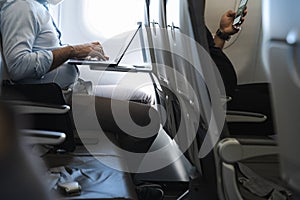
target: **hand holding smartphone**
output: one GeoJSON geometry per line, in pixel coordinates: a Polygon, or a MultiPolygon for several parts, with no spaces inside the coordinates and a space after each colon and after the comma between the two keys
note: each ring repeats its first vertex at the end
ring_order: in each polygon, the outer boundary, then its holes
{"type": "Polygon", "coordinates": [[[241,0],[238,8],[236,12],[236,14],[235,18],[233,22],[233,27],[237,29],[240,29],[240,26],[242,22],[242,19],[244,15],[244,11],[245,11],[248,0],[241,0]]]}

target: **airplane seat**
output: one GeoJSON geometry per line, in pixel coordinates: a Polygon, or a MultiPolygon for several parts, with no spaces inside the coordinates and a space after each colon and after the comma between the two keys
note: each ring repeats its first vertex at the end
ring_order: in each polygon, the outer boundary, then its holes
{"type": "MultiPolygon", "coordinates": [[[[19,84],[13,85],[7,84],[3,84],[2,91],[2,98],[8,101],[22,101],[33,102],[37,104],[42,104],[46,106],[67,106],[62,93],[60,87],[54,83],[50,83],[48,84],[19,84]]],[[[32,124],[32,128],[53,131],[65,132],[66,136],[66,140],[61,144],[54,148],[67,151],[74,151],[76,144],[75,144],[73,128],[72,127],[71,114],[69,110],[65,113],[52,113],[52,115],[50,110],[50,113],[34,113],[29,115],[33,120],[32,124]]]]}
{"type": "MultiPolygon", "coordinates": [[[[270,93],[270,83],[254,83],[250,84],[237,85],[237,86],[232,97],[232,100],[227,103],[227,107],[229,111],[240,111],[245,112],[250,114],[250,116],[252,112],[258,118],[249,119],[248,121],[240,120],[228,120],[228,127],[232,135],[248,135],[250,134],[260,136],[275,135],[276,133],[274,126],[271,104],[270,93]]],[[[234,114],[233,112],[228,114],[234,114]]]]}
{"type": "Polygon", "coordinates": [[[145,13],[146,19],[145,19],[147,42],[149,52],[152,66],[152,74],[156,95],[155,106],[162,116],[161,123],[164,123],[159,131],[158,136],[149,150],[152,151],[156,151],[167,147],[168,151],[164,154],[162,159],[174,159],[174,161],[168,165],[152,172],[142,173],[136,174],[134,177],[136,182],[147,182],[156,183],[162,185],[164,191],[167,196],[169,195],[173,196],[175,191],[175,193],[181,193],[186,189],[189,179],[189,172],[191,169],[191,164],[188,160],[185,155],[183,155],[177,144],[174,142],[177,131],[178,132],[180,117],[182,114],[178,105],[179,103],[178,99],[172,90],[168,86],[168,80],[174,75],[167,73],[165,66],[172,66],[172,60],[170,52],[168,36],[166,31],[165,12],[165,0],[146,0],[145,13]]]}
{"type": "MultiPolygon", "coordinates": [[[[69,146],[62,146],[59,142],[55,143],[51,141],[56,135],[47,134],[54,132],[48,130],[53,130],[58,131],[57,126],[53,127],[52,121],[58,119],[53,116],[65,115],[71,108],[63,109],[54,104],[52,97],[49,95],[48,104],[38,102],[34,102],[34,96],[40,96],[37,94],[29,96],[29,101],[26,96],[21,98],[11,98],[11,95],[7,97],[8,93],[12,91],[3,86],[4,99],[9,105],[13,105],[21,115],[33,114],[39,117],[44,116],[52,122],[45,123],[42,119],[43,126],[39,124],[34,126],[34,130],[24,131],[20,131],[21,134],[26,134],[25,140],[26,144],[35,145],[33,144],[47,145],[46,150],[56,144],[55,150],[73,151],[73,153],[65,153],[53,151],[46,152],[42,157],[43,162],[47,165],[48,171],[43,174],[43,180],[47,182],[45,186],[51,192],[53,196],[67,199],[74,195],[79,198],[98,199],[122,198],[127,199],[135,199],[136,194],[129,174],[115,170],[104,165],[99,160],[102,158],[95,157],[86,150],[83,146],[79,145],[75,150],[69,146]],[[44,137],[50,137],[50,143],[44,137]],[[37,135],[42,139],[36,140],[37,135]],[[49,131],[40,131],[41,128],[49,131]],[[68,176],[68,179],[64,179],[63,176],[68,176]],[[46,125],[50,129],[45,129],[46,125]],[[69,170],[73,171],[70,175],[69,170]],[[74,185],[67,185],[71,183],[74,185]]],[[[117,158],[117,153],[112,150],[104,149],[110,155],[104,155],[105,158],[110,160],[118,166],[124,166],[126,165],[117,158]]],[[[43,90],[48,89],[52,87],[61,93],[60,88],[56,85],[50,84],[46,84],[36,88],[43,90]]],[[[22,92],[25,87],[27,90],[27,85],[21,85],[13,88],[22,92]]],[[[67,124],[64,124],[68,133],[73,134],[72,127],[66,127],[67,124]]],[[[27,123],[21,128],[29,128],[27,123]]],[[[60,101],[65,101],[61,95],[60,101]]],[[[45,98],[37,97],[38,100],[45,98]]],[[[58,141],[63,141],[64,137],[58,141]]],[[[23,92],[22,95],[27,94],[23,92]]],[[[21,176],[17,178],[23,178],[21,176]]]]}
{"type": "MultiPolygon", "coordinates": [[[[220,131],[222,131],[218,138],[212,137],[216,143],[213,149],[205,154],[201,151],[205,150],[205,138],[201,140],[201,132],[197,136],[198,150],[194,158],[198,158],[200,162],[200,166],[196,167],[197,173],[194,179],[191,179],[189,192],[182,196],[181,199],[197,199],[201,198],[214,199],[267,199],[271,198],[288,199],[293,195],[279,177],[279,167],[277,158],[278,154],[278,149],[274,140],[268,137],[248,135],[238,136],[233,136],[227,128],[226,120],[224,126],[220,131]]],[[[192,22],[194,30],[203,31],[205,34],[205,26],[199,21],[204,20],[203,16],[199,12],[200,8],[204,8],[205,1],[196,1],[190,0],[189,5],[192,22]]],[[[203,76],[207,75],[211,78],[215,73],[208,70],[203,76]]],[[[201,42],[200,38],[202,34],[195,34],[195,41],[201,42]]],[[[200,92],[204,95],[203,91],[200,92]]]]}
{"type": "Polygon", "coordinates": [[[61,110],[54,111],[50,109],[49,111],[50,113],[42,111],[43,112],[29,112],[28,115],[32,115],[34,118],[34,122],[31,128],[45,130],[49,130],[61,132],[65,133],[67,137],[63,143],[56,146],[56,148],[68,151],[73,151],[75,148],[74,135],[72,131],[71,126],[69,107],[65,101],[61,90],[58,85],[54,83],[44,84],[14,84],[9,80],[9,76],[6,67],[6,63],[3,55],[2,46],[2,36],[0,36],[1,65],[0,69],[1,79],[1,98],[10,101],[34,102],[30,104],[38,104],[42,107],[54,107],[61,110]],[[48,122],[54,122],[52,124],[48,122]],[[52,125],[55,124],[55,127],[52,125]]]}
{"type": "MultiPolygon", "coordinates": [[[[275,141],[265,135],[261,136],[250,135],[238,132],[239,135],[243,135],[243,137],[234,136],[226,129],[227,123],[225,125],[219,138],[214,141],[218,143],[213,150],[203,157],[199,154],[198,150],[205,146],[204,140],[209,141],[209,139],[202,137],[201,132],[198,132],[196,146],[192,145],[190,149],[193,150],[194,156],[190,155],[194,164],[199,174],[190,174],[192,178],[190,182],[190,190],[178,199],[197,199],[201,198],[208,199],[265,199],[272,198],[289,199],[292,195],[280,178],[278,173],[279,167],[277,157],[278,153],[278,149],[275,141]]],[[[196,29],[201,33],[195,34],[195,40],[201,44],[206,36],[203,14],[205,1],[198,1],[189,0],[189,6],[194,34],[196,29]]],[[[174,23],[168,24],[172,29],[169,33],[170,38],[178,33],[181,27],[174,23]]],[[[158,73],[157,77],[162,85],[165,80],[169,80],[176,82],[173,74],[168,74],[167,79],[160,78],[159,69],[152,70],[158,73]]],[[[195,127],[187,121],[186,134],[190,133],[195,127]]],[[[201,92],[203,96],[207,95],[202,87],[201,92]]],[[[177,43],[175,48],[183,47],[177,43]]],[[[176,58],[171,63],[176,64],[176,58]]],[[[208,77],[213,77],[213,74],[208,74],[208,77]]],[[[173,67],[180,70],[177,65],[173,67]]],[[[184,46],[184,51],[189,46],[184,46]]],[[[190,78],[191,82],[196,79],[190,78]]],[[[175,43],[170,40],[171,45],[175,43]]],[[[188,99],[192,96],[187,95],[188,99]]],[[[205,123],[203,129],[205,132],[205,123]]],[[[242,115],[245,113],[237,113],[242,115]]],[[[260,117],[259,115],[253,117],[260,117]]]]}
{"type": "MultiPolygon", "coordinates": [[[[71,111],[65,114],[61,115],[56,115],[53,113],[50,115],[38,113],[33,116],[35,122],[34,124],[36,128],[43,128],[47,130],[57,130],[66,133],[67,137],[64,143],[58,146],[57,149],[68,151],[73,151],[76,145],[75,142],[82,143],[83,137],[78,138],[75,126],[73,119],[72,110],[72,96],[73,92],[71,88],[69,88],[66,90],[61,90],[58,85],[54,83],[38,84],[18,84],[14,83],[10,80],[8,75],[7,70],[5,70],[5,59],[1,66],[4,66],[2,69],[3,71],[2,75],[4,78],[3,83],[3,92],[2,96],[7,99],[14,100],[21,100],[32,101],[44,104],[59,105],[59,106],[66,105],[70,106],[71,111]],[[52,123],[48,123],[51,121],[52,123]]],[[[143,113],[137,113],[138,108],[134,109],[136,114],[144,117],[140,117],[145,119],[147,122],[148,118],[148,112],[144,113],[145,109],[143,104],[151,104],[153,99],[152,99],[151,95],[138,91],[135,95],[133,100],[131,99],[121,99],[120,103],[125,102],[132,101],[141,103],[141,109],[143,113]]],[[[106,101],[106,99],[110,99],[111,92],[108,92],[107,98],[103,98],[99,97],[98,100],[106,101]]],[[[106,88],[107,84],[100,90],[110,90],[110,87],[106,88]]],[[[111,129],[107,131],[116,131],[115,129],[111,129]]],[[[119,133],[125,135],[124,140],[127,135],[123,134],[123,132],[119,133]]],[[[92,138],[92,140],[97,140],[97,138],[92,138]]],[[[109,128],[113,127],[110,124],[109,128]]],[[[1,54],[4,59],[2,53],[1,49],[1,54]]],[[[151,138],[152,141],[155,137],[151,138]]],[[[140,145],[141,147],[144,145],[140,145]]]]}
{"type": "Polygon", "coordinates": [[[11,106],[16,110],[18,115],[26,116],[26,124],[24,121],[22,124],[22,129],[17,131],[22,135],[22,140],[26,140],[25,143],[31,145],[35,144],[44,145],[50,145],[55,146],[54,149],[62,149],[67,148],[65,150],[72,147],[69,146],[70,141],[65,141],[67,140],[65,132],[62,132],[57,129],[49,128],[48,130],[47,126],[35,126],[32,122],[32,118],[28,119],[29,115],[55,115],[60,116],[65,114],[69,112],[70,107],[64,103],[63,99],[60,105],[56,105],[49,97],[47,104],[41,103],[40,99],[44,99],[40,95],[44,89],[40,88],[41,90],[36,93],[30,90],[26,90],[22,88],[17,87],[11,90],[7,88],[12,85],[6,85],[7,81],[3,81],[3,73],[2,69],[3,64],[2,60],[2,56],[0,56],[0,98],[2,102],[11,106]],[[38,98],[30,99],[26,98],[24,94],[19,96],[21,91],[29,91],[36,95],[38,98]]]}
{"type": "Polygon", "coordinates": [[[218,48],[212,47],[213,42],[213,38],[211,34],[207,32],[208,43],[210,44],[209,49],[211,56],[214,60],[218,68],[223,80],[228,98],[227,107],[229,111],[228,127],[232,135],[241,135],[239,134],[247,135],[249,134],[265,136],[266,135],[274,135],[275,133],[273,122],[271,105],[270,96],[270,87],[269,83],[237,84],[237,75],[235,70],[231,62],[223,52],[223,51],[218,48]],[[250,114],[253,117],[249,117],[250,114]]]}
{"type": "Polygon", "coordinates": [[[227,102],[228,116],[229,114],[228,123],[228,128],[232,135],[248,135],[250,134],[260,136],[272,135],[276,134],[274,127],[273,120],[271,104],[270,93],[270,83],[264,83],[237,84],[236,80],[237,76],[235,71],[229,59],[229,64],[221,63],[228,59],[224,53],[218,50],[210,48],[210,52],[212,57],[216,63],[219,70],[223,79],[228,98],[231,99],[227,102]],[[228,68],[232,68],[232,70],[223,70],[224,67],[228,68]],[[251,117],[247,119],[251,114],[252,118],[251,117]],[[219,53],[214,53],[216,51],[219,53]],[[222,54],[221,58],[217,58],[221,56],[222,54]]]}
{"type": "Polygon", "coordinates": [[[267,0],[262,2],[264,15],[263,20],[263,49],[262,53],[264,57],[264,64],[265,68],[268,73],[268,77],[271,83],[272,100],[274,111],[274,116],[276,124],[276,128],[278,135],[277,139],[279,147],[279,156],[281,171],[281,176],[290,187],[298,195],[294,195],[296,200],[300,197],[300,181],[299,170],[300,162],[298,154],[299,150],[299,132],[300,126],[298,122],[300,106],[299,105],[300,94],[299,89],[300,85],[299,78],[299,36],[300,24],[297,18],[298,14],[297,9],[300,5],[300,1],[294,0],[287,2],[282,0],[276,1],[267,0]],[[280,18],[278,15],[279,11],[282,15],[280,18]]]}
{"type": "Polygon", "coordinates": [[[41,173],[42,172],[38,166],[38,162],[33,158],[29,158],[29,154],[23,143],[24,139],[22,134],[19,134],[19,131],[17,127],[20,121],[17,117],[15,110],[9,103],[1,100],[0,105],[0,166],[0,174],[1,178],[0,182],[1,194],[1,199],[10,199],[14,200],[21,199],[29,199],[36,200],[41,199],[50,200],[51,196],[45,186],[40,177],[41,173]],[[32,163],[35,162],[35,165],[32,163]]]}
{"type": "MultiPolygon", "coordinates": [[[[208,43],[210,44],[209,49],[211,56],[216,64],[221,75],[223,80],[227,95],[227,107],[230,112],[228,114],[229,116],[227,121],[229,130],[230,130],[231,134],[240,135],[240,134],[247,135],[249,134],[265,136],[268,135],[274,135],[275,133],[272,115],[271,103],[270,98],[270,84],[268,83],[237,84],[237,75],[235,70],[231,62],[227,57],[221,49],[212,47],[213,42],[213,38],[211,34],[207,28],[207,33],[208,43]]],[[[205,37],[204,35],[201,37],[205,37]]]]}
{"type": "Polygon", "coordinates": [[[248,135],[250,134],[260,136],[272,135],[276,134],[275,131],[273,121],[271,104],[270,93],[270,83],[258,83],[244,84],[236,85],[238,83],[230,80],[236,80],[237,75],[229,59],[229,64],[221,63],[228,59],[224,53],[214,49],[210,48],[210,53],[216,64],[223,79],[225,86],[226,92],[230,91],[227,95],[229,99],[227,103],[228,115],[229,115],[228,122],[228,128],[232,135],[248,135]],[[232,68],[232,70],[227,70],[223,70],[224,67],[228,68],[232,68]],[[253,117],[247,118],[249,115],[253,117]],[[216,51],[217,53],[213,53],[216,51]],[[220,55],[222,55],[220,59],[220,55]]]}
{"type": "Polygon", "coordinates": [[[176,110],[174,110],[174,103],[178,102],[178,100],[166,86],[168,78],[164,67],[160,67],[163,65],[167,66],[171,66],[172,59],[169,53],[169,41],[167,33],[166,35],[165,8],[164,1],[156,0],[152,0],[148,2],[147,24],[147,36],[149,44],[149,51],[151,56],[151,60],[155,76],[159,79],[165,81],[165,84],[159,84],[159,87],[156,87],[156,91],[158,100],[161,106],[163,106],[166,110],[167,117],[166,118],[166,122],[164,125],[164,129],[171,138],[173,138],[177,128],[175,123],[171,122],[180,120],[180,116],[176,110]]]}
{"type": "MultiPolygon", "coordinates": [[[[47,145],[46,149],[55,145],[54,151],[49,151],[42,157],[49,168],[50,168],[44,180],[53,180],[53,176],[56,177],[55,181],[48,185],[48,189],[56,190],[53,192],[64,198],[110,199],[113,198],[136,199],[135,186],[132,184],[130,174],[118,171],[108,167],[100,163],[99,155],[94,157],[84,147],[80,145],[75,148],[72,120],[70,113],[70,106],[66,105],[64,97],[59,86],[53,83],[47,84],[25,84],[11,85],[4,81],[5,85],[1,89],[3,99],[17,108],[22,115],[32,115],[36,116],[34,130],[26,131],[21,132],[27,135],[27,142],[30,144],[37,144],[47,145]],[[60,190],[55,183],[64,183],[72,181],[73,185],[64,185],[60,190]],[[66,169],[75,171],[76,176],[72,176],[72,174],[62,174],[66,169]],[[66,132],[67,138],[64,133],[57,132],[53,135],[51,130],[66,132]],[[77,189],[76,194],[71,192],[69,193],[68,189],[77,189]],[[61,177],[66,175],[70,178],[66,180],[61,177]],[[48,131],[36,131],[41,128],[48,131]],[[49,144],[49,140],[45,140],[45,136],[51,139],[49,144]],[[79,195],[81,196],[72,197],[68,195],[79,195]],[[53,143],[53,138],[59,140],[53,143]],[[36,141],[36,136],[41,137],[36,141]],[[78,190],[81,184],[81,192],[78,190]],[[58,172],[57,168],[63,170],[58,172]],[[61,153],[56,153],[57,149],[61,153]],[[64,128],[61,129],[60,125],[64,128]]],[[[117,155],[118,153],[110,149],[104,149],[107,155],[98,152],[100,156],[110,160],[115,163],[117,168],[126,170],[126,163],[120,160],[117,155]]],[[[25,124],[22,128],[28,128],[29,124],[25,124]]],[[[146,111],[142,110],[148,115],[146,111]]]]}
{"type": "Polygon", "coordinates": [[[31,154],[29,146],[36,145],[59,145],[64,142],[66,137],[65,133],[40,129],[24,129],[24,123],[26,128],[33,128],[29,125],[31,121],[24,115],[36,113],[65,113],[70,109],[66,106],[64,107],[52,106],[25,101],[11,101],[6,99],[2,94],[3,89],[2,84],[2,70],[1,66],[2,62],[0,56],[0,115],[1,121],[0,125],[1,145],[1,154],[0,158],[1,168],[1,182],[0,186],[2,190],[1,198],[8,199],[18,199],[22,198],[29,199],[50,199],[52,198],[41,178],[43,169],[35,155],[31,154]],[[33,161],[36,165],[32,165],[33,161]],[[14,187],[14,191],[10,189],[14,187]]]}
{"type": "MultiPolygon", "coordinates": [[[[71,88],[67,90],[63,90],[55,83],[33,84],[15,84],[8,80],[3,80],[2,97],[8,100],[15,100],[30,101],[42,104],[47,104],[53,106],[63,106],[68,105],[71,109],[69,112],[62,114],[35,113],[32,116],[34,122],[33,126],[37,129],[41,129],[59,131],[66,133],[66,140],[61,144],[54,149],[62,150],[70,152],[75,150],[76,143],[82,144],[82,140],[86,140],[85,136],[83,135],[78,136],[73,119],[72,108],[72,98],[73,92],[71,88]]],[[[97,114],[101,116],[102,121],[105,117],[112,120],[104,120],[105,122],[99,122],[103,124],[104,130],[108,132],[107,134],[112,135],[119,138],[120,145],[127,149],[130,148],[134,150],[134,148],[141,149],[136,151],[142,151],[146,152],[149,146],[156,136],[154,136],[146,140],[137,140],[129,135],[124,133],[121,129],[116,128],[114,118],[111,117],[112,113],[110,112],[101,113],[101,108],[104,109],[102,104],[109,105],[105,102],[111,100],[120,104],[126,106],[126,102],[130,101],[131,109],[134,114],[133,117],[138,118],[137,115],[139,115],[141,120],[148,121],[148,112],[151,106],[148,96],[144,97],[140,92],[137,96],[143,99],[139,100],[119,100],[111,99],[111,97],[94,97],[98,100],[102,102],[102,103],[98,103],[97,114]],[[125,139],[128,143],[126,145],[125,139]]],[[[93,142],[97,140],[97,137],[91,139],[93,142]]],[[[90,95],[86,94],[87,99],[89,99],[90,95]]],[[[91,138],[87,138],[88,141],[91,138]]]]}
{"type": "MultiPolygon", "coordinates": [[[[208,154],[201,158],[199,153],[204,145],[206,146],[210,134],[207,128],[211,120],[211,116],[210,112],[215,112],[215,110],[209,110],[211,105],[209,105],[211,100],[207,85],[211,81],[206,79],[206,74],[210,74],[213,67],[211,63],[207,63],[206,54],[203,54],[203,51],[208,52],[208,44],[204,20],[205,1],[181,0],[179,2],[179,13],[174,16],[170,15],[169,22],[180,28],[174,30],[184,34],[196,41],[199,46],[187,45],[183,41],[181,45],[190,50],[192,56],[190,59],[196,60],[197,66],[201,72],[201,77],[197,77],[198,81],[194,83],[197,87],[201,106],[201,112],[200,112],[202,120],[199,121],[199,125],[197,131],[197,136],[195,139],[194,144],[189,149],[190,153],[189,154],[195,169],[190,174],[191,178],[190,179],[189,190],[178,199],[197,199],[201,198],[206,199],[218,199],[218,183],[217,185],[218,178],[215,172],[216,171],[216,167],[214,163],[214,153],[212,150],[206,153],[208,154]],[[211,69],[206,70],[207,66],[211,66],[211,69]],[[174,23],[176,20],[178,24],[174,23]]],[[[192,76],[195,72],[187,70],[190,66],[184,66],[182,71],[185,71],[187,77],[192,76]]],[[[224,137],[227,133],[223,130],[218,137],[224,137]]],[[[180,48],[178,40],[175,46],[174,44],[174,48],[180,48]]],[[[213,84],[215,90],[218,84],[213,84]]],[[[213,137],[211,141],[214,142],[213,137]]],[[[177,68],[182,66],[178,65],[177,68]]],[[[188,78],[189,81],[192,78],[188,78]]]]}
{"type": "MultiPolygon", "coordinates": [[[[76,144],[89,141],[89,135],[87,139],[84,134],[78,135],[76,128],[76,124],[74,123],[72,106],[73,107],[72,99],[74,96],[69,97],[70,101],[69,103],[66,102],[65,97],[60,87],[56,83],[36,84],[10,84],[4,83],[3,88],[2,97],[11,100],[19,100],[30,101],[45,104],[56,105],[61,106],[70,104],[70,111],[64,114],[51,114],[51,115],[42,113],[33,115],[34,123],[34,128],[64,132],[67,136],[66,141],[55,148],[71,152],[75,150],[76,144]]],[[[141,151],[146,152],[148,148],[156,137],[156,136],[146,139],[137,139],[125,133],[120,129],[119,129],[114,120],[112,112],[107,110],[103,105],[107,105],[108,106],[112,104],[112,100],[115,103],[126,106],[128,101],[130,105],[130,111],[133,116],[131,117],[139,118],[136,116],[140,116],[140,121],[144,121],[143,123],[148,120],[148,111],[152,108],[150,104],[142,102],[135,102],[131,100],[117,100],[107,97],[93,97],[97,100],[95,106],[97,115],[102,117],[98,117],[99,122],[108,135],[113,136],[118,138],[118,143],[125,148],[135,151],[141,151]]],[[[79,96],[88,99],[93,96],[77,94],[79,96]]],[[[68,90],[68,95],[72,95],[72,91],[68,90]]],[[[97,141],[97,137],[90,140],[97,141]]],[[[89,100],[84,100],[81,102],[86,102],[89,100]]],[[[77,101],[74,105],[77,105],[77,101]]]]}
{"type": "MultiPolygon", "coordinates": [[[[14,118],[12,110],[10,107],[17,108],[17,106],[13,105],[8,101],[0,101],[0,126],[1,148],[0,153],[1,173],[1,178],[0,185],[2,190],[1,194],[1,198],[6,199],[63,199],[114,199],[118,198],[127,199],[136,199],[134,188],[129,175],[112,169],[100,163],[96,158],[85,155],[76,156],[68,154],[47,154],[43,156],[44,164],[35,150],[34,152],[26,145],[45,144],[49,144],[45,142],[41,143],[38,141],[31,141],[35,138],[28,138],[23,136],[23,132],[17,129],[17,123],[14,118]],[[49,169],[45,168],[45,162],[49,169]]],[[[35,135],[44,133],[41,131],[36,131],[35,135]]],[[[15,112],[19,116],[23,113],[15,112]]],[[[16,111],[20,111],[19,107],[16,111]]]]}
{"type": "MultiPolygon", "coordinates": [[[[86,152],[81,151],[79,156],[72,154],[66,154],[46,153],[39,159],[39,154],[36,150],[31,152],[31,147],[27,149],[27,145],[53,145],[61,142],[64,137],[58,138],[58,134],[62,135],[63,133],[52,132],[39,130],[23,130],[17,129],[17,124],[13,117],[10,107],[12,106],[18,116],[23,116],[28,113],[43,112],[42,107],[36,107],[37,104],[30,105],[29,109],[24,106],[29,106],[20,101],[15,102],[4,100],[0,102],[0,111],[1,129],[0,133],[3,143],[1,146],[1,173],[3,172],[0,186],[3,190],[1,197],[7,199],[21,199],[19,198],[37,199],[70,198],[72,195],[72,199],[78,197],[82,199],[86,198],[91,199],[108,199],[112,198],[135,199],[135,192],[129,175],[115,170],[108,167],[99,162],[99,156],[95,158],[86,152]],[[35,156],[29,160],[27,154],[31,154],[35,156]],[[19,146],[23,144],[26,151],[19,146]],[[19,133],[18,137],[14,133],[15,131],[19,133]],[[30,163],[35,163],[34,168],[30,163]],[[44,168],[44,163],[46,163],[47,168],[44,168]],[[14,191],[10,190],[14,187],[14,191]],[[2,114],[6,115],[3,118],[2,114]]],[[[115,162],[116,165],[122,165],[115,156],[111,156],[105,155],[106,160],[110,156],[110,160],[115,162]]],[[[49,111],[53,108],[45,107],[45,111],[49,111]]],[[[22,119],[22,124],[27,122],[22,119]]]]}
{"type": "MultiPolygon", "coordinates": [[[[171,112],[177,112],[178,116],[177,120],[172,113],[173,117],[168,123],[172,123],[173,130],[170,135],[173,140],[178,144],[179,148],[183,147],[187,141],[195,141],[191,138],[193,134],[198,138],[198,129],[202,124],[199,114],[199,110],[203,109],[204,105],[198,105],[197,98],[207,102],[209,98],[202,99],[198,91],[206,91],[205,85],[198,72],[185,60],[190,59],[199,64],[197,50],[193,41],[188,40],[188,44],[184,43],[184,39],[180,38],[180,33],[182,23],[183,24],[188,26],[187,30],[192,31],[188,25],[190,24],[189,9],[190,5],[187,4],[187,1],[157,1],[150,1],[150,4],[155,2],[163,8],[157,13],[163,13],[163,23],[157,24],[161,20],[154,18],[150,18],[150,25],[153,20],[155,26],[149,30],[152,44],[148,44],[155,49],[152,54],[153,72],[156,77],[162,92],[162,99],[167,98],[165,102],[167,115],[171,112]],[[181,24],[176,23],[178,20],[174,21],[175,23],[167,23],[168,19],[172,20],[173,16],[178,17],[179,11],[182,15],[183,19],[181,24]],[[175,54],[183,50],[186,57],[175,54]],[[189,87],[194,85],[195,93],[189,87]],[[171,96],[172,101],[168,101],[171,96]],[[162,48],[166,51],[161,51],[162,48]],[[179,8],[180,10],[174,9],[179,8]]],[[[180,149],[189,160],[200,172],[201,168],[197,153],[198,149],[196,142],[192,142],[191,146],[186,149],[180,149]]],[[[189,166],[186,171],[188,178],[184,183],[193,179],[194,173],[194,167],[189,166]]],[[[185,191],[181,189],[188,189],[188,185],[184,185],[179,191],[177,188],[177,199],[185,191]]],[[[206,195],[188,199],[197,199],[201,198],[208,199],[206,195]]],[[[200,186],[200,191],[207,187],[207,183],[200,186]]],[[[194,187],[189,191],[199,190],[199,188],[194,187]]],[[[208,180],[215,179],[208,176],[208,180]]],[[[150,12],[154,10],[151,6],[150,12]]],[[[212,167],[209,168],[214,172],[212,167]]],[[[171,171],[167,172],[176,174],[171,171]]],[[[213,191],[211,194],[216,195],[213,191]]],[[[199,13],[199,9],[195,12],[199,13]]]]}

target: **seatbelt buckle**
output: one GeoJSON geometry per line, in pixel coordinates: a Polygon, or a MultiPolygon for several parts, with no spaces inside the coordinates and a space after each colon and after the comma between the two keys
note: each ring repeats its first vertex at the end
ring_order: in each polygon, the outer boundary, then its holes
{"type": "Polygon", "coordinates": [[[58,183],[58,188],[62,190],[64,194],[68,195],[69,196],[79,196],[81,193],[81,187],[79,183],[74,181],[74,182],[58,183]]]}

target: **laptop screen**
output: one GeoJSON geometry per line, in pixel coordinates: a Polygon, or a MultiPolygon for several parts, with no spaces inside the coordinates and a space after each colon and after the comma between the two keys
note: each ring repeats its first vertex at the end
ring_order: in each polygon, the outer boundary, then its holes
{"type": "Polygon", "coordinates": [[[113,65],[117,66],[120,62],[124,56],[129,47],[140,29],[142,25],[142,23],[138,23],[138,25],[137,29],[128,36],[124,44],[120,50],[116,57],[113,61],[109,60],[108,61],[98,60],[93,60],[75,59],[69,59],[68,62],[69,64],[86,65],[101,65],[99,64],[113,65]]]}
{"type": "Polygon", "coordinates": [[[140,24],[139,22],[138,27],[133,33],[134,34],[129,34],[131,35],[127,38],[125,44],[127,45],[125,45],[121,48],[119,54],[118,52],[117,56],[114,61],[115,61],[118,65],[124,56],[129,47],[134,39],[136,35],[141,27],[141,22],[140,24]]]}

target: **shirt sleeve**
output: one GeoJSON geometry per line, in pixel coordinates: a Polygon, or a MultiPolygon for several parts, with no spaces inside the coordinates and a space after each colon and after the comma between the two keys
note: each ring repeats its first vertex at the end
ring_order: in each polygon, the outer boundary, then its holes
{"type": "Polygon", "coordinates": [[[207,38],[209,46],[209,52],[219,71],[225,86],[226,94],[230,96],[234,96],[234,89],[236,88],[237,82],[237,78],[236,73],[232,64],[230,60],[223,51],[219,47],[215,47],[215,45],[213,37],[211,33],[207,27],[206,26],[207,38]]]}
{"type": "Polygon", "coordinates": [[[206,31],[207,39],[209,47],[210,48],[214,48],[215,46],[214,40],[212,35],[210,31],[207,27],[206,25],[206,31]]]}
{"type": "Polygon", "coordinates": [[[1,24],[2,40],[3,54],[7,65],[8,71],[10,78],[14,81],[18,81],[23,79],[32,78],[41,78],[44,74],[48,72],[50,68],[53,61],[53,56],[51,51],[45,50],[36,51],[34,52],[32,51],[34,42],[36,37],[39,32],[39,26],[36,15],[38,14],[36,9],[26,1],[17,1],[2,12],[1,17],[1,24]]]}

